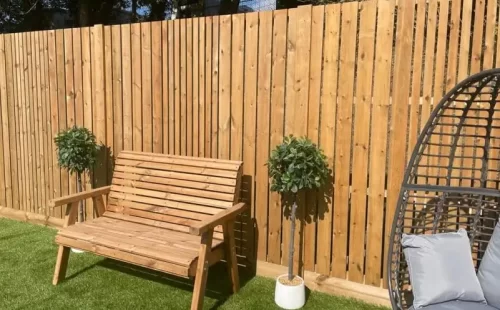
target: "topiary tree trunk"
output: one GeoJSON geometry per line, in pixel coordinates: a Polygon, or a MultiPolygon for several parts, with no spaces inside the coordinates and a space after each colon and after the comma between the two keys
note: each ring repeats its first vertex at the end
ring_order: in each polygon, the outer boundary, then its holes
{"type": "MultiPolygon", "coordinates": [[[[79,203],[78,222],[83,222],[84,220],[84,201],[80,201],[79,203]]],[[[77,174],[77,189],[78,193],[82,192],[83,191],[82,186],[81,174],[79,171],[77,174]]]]}
{"type": "Polygon", "coordinates": [[[288,280],[292,282],[294,275],[293,277],[294,255],[294,242],[296,226],[295,224],[296,216],[297,205],[296,200],[296,195],[294,195],[293,202],[291,209],[290,219],[291,223],[291,234],[289,244],[289,251],[288,276],[288,280]]]}

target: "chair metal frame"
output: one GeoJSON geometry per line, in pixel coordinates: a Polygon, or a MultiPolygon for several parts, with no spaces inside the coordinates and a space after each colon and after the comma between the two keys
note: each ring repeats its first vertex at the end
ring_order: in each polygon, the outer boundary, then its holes
{"type": "Polygon", "coordinates": [[[412,304],[411,284],[401,245],[401,234],[431,234],[454,231],[462,227],[468,231],[474,263],[477,269],[500,214],[498,207],[500,199],[499,182],[500,176],[500,103],[500,69],[492,69],[470,76],[448,92],[436,106],[420,135],[409,162],[403,181],[393,222],[389,243],[386,279],[393,309],[409,309],[412,304]]]}

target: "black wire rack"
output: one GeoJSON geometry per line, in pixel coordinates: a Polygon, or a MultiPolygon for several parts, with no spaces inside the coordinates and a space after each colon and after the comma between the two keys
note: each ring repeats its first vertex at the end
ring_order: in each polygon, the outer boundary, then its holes
{"type": "Polygon", "coordinates": [[[500,69],[492,69],[471,76],[457,85],[437,104],[418,140],[408,165],[401,189],[391,232],[387,265],[387,281],[393,309],[407,309],[411,307],[413,300],[411,284],[401,245],[401,234],[431,234],[455,231],[462,227],[468,231],[474,263],[477,269],[499,216],[498,204],[500,199],[499,183],[500,169],[500,103],[500,69]]]}

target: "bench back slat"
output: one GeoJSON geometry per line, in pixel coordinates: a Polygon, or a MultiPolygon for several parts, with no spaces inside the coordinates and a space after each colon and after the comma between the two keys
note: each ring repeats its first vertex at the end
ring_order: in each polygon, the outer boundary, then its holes
{"type": "Polygon", "coordinates": [[[242,162],[236,161],[176,156],[160,154],[124,151],[118,155],[115,164],[107,211],[109,217],[133,217],[135,222],[141,222],[183,232],[189,231],[189,227],[238,203],[241,180],[242,162]]]}

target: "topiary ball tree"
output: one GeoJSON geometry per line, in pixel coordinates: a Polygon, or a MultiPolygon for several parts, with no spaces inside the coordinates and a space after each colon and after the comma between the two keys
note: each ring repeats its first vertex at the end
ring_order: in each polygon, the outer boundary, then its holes
{"type": "MultiPolygon", "coordinates": [[[[75,127],[59,132],[54,139],[57,149],[58,163],[60,167],[68,170],[70,174],[76,173],[77,179],[77,191],[82,192],[82,184],[81,177],[82,173],[90,171],[96,162],[100,146],[96,143],[96,139],[93,133],[89,130],[87,128],[74,126],[75,127]]],[[[83,220],[83,205],[80,201],[78,221],[80,222],[83,220]]]]}
{"type": "Polygon", "coordinates": [[[322,150],[315,145],[312,141],[307,138],[297,138],[293,136],[284,137],[283,143],[277,146],[272,152],[267,164],[271,181],[271,190],[282,194],[291,194],[293,203],[290,214],[291,230],[289,245],[288,274],[288,280],[292,281],[294,277],[293,272],[294,240],[296,211],[297,211],[297,194],[301,191],[311,189],[317,189],[321,188],[329,176],[330,172],[326,158],[322,150]]]}

